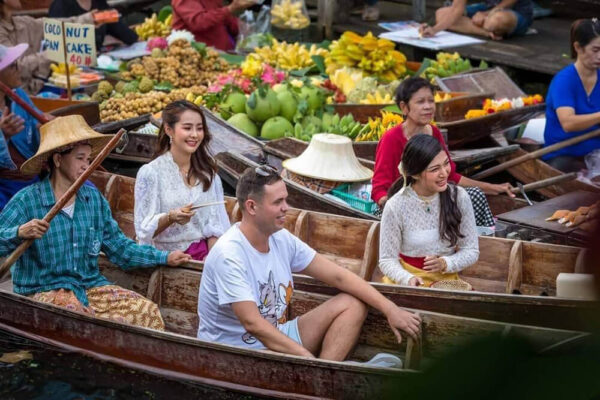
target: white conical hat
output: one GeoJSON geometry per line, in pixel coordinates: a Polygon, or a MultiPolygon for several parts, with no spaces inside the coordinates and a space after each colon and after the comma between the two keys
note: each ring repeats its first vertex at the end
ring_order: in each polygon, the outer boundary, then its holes
{"type": "Polygon", "coordinates": [[[354,152],[351,140],[347,137],[334,134],[317,134],[312,136],[311,142],[306,150],[298,157],[286,160],[282,164],[284,168],[293,173],[298,175],[321,180],[345,182],[356,182],[371,179],[373,175],[373,171],[361,165],[354,152]]]}

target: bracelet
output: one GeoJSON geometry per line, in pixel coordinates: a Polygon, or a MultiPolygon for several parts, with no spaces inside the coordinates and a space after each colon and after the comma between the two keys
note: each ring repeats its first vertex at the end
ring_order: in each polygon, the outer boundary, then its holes
{"type": "Polygon", "coordinates": [[[171,211],[173,210],[170,210],[167,214],[167,221],[169,225],[173,223],[171,216],[171,211]]]}

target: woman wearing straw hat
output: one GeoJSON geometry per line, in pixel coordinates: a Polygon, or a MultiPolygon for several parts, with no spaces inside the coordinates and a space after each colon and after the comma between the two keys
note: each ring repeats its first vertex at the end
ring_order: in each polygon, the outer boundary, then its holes
{"type": "Polygon", "coordinates": [[[110,207],[98,190],[89,185],[83,185],[74,196],[49,224],[42,219],[56,202],[88,167],[90,158],[96,155],[110,139],[112,135],[102,135],[89,128],[81,116],[75,115],[55,119],[41,127],[41,143],[38,152],[20,167],[27,174],[38,174],[46,163],[51,173],[42,180],[18,192],[9,202],[0,215],[0,257],[8,255],[25,239],[37,239],[17,261],[12,271],[13,288],[16,293],[31,297],[35,300],[126,323],[162,330],[164,326],[159,310],[155,304],[134,292],[112,285],[99,273],[98,258],[100,251],[104,252],[110,261],[125,269],[137,267],[148,267],[160,264],[178,265],[190,260],[189,256],[178,251],[169,253],[149,246],[142,246],[125,237],[112,217],[110,207]]]}
{"type": "MultiPolygon", "coordinates": [[[[0,154],[0,211],[15,193],[38,180],[37,175],[27,175],[20,172],[19,168],[25,160],[33,156],[38,149],[40,137],[38,128],[39,122],[19,105],[11,101],[9,97],[1,93],[0,98],[0,154]]],[[[20,44],[13,47],[6,47],[0,44],[0,81],[14,90],[15,94],[37,111],[41,113],[33,104],[30,98],[21,87],[21,80],[17,62],[28,48],[28,44],[20,44]]],[[[52,119],[55,117],[46,114],[47,119],[52,119]]]]}
{"type": "Polygon", "coordinates": [[[402,160],[402,154],[408,140],[416,134],[422,133],[430,135],[439,141],[450,160],[451,173],[448,180],[466,189],[471,199],[474,209],[477,226],[494,226],[494,220],[484,193],[491,194],[507,193],[510,197],[515,197],[510,191],[511,187],[509,183],[495,184],[474,180],[461,175],[456,172],[456,167],[451,158],[440,130],[430,123],[434,117],[435,107],[433,88],[429,82],[422,78],[409,78],[402,82],[396,93],[396,102],[402,111],[405,118],[404,122],[385,133],[377,147],[373,180],[372,199],[383,207],[388,198],[387,191],[395,180],[401,175],[397,167],[402,160]]]}
{"type": "Polygon", "coordinates": [[[194,205],[225,201],[220,177],[216,174],[216,164],[208,152],[211,138],[203,112],[197,105],[185,100],[180,100],[168,104],[162,113],[163,122],[159,134],[157,158],[139,169],[135,186],[135,203],[134,222],[137,238],[140,243],[153,245],[162,250],[182,250],[200,262],[204,259],[215,242],[230,226],[228,216],[223,204],[217,204],[192,211],[194,205]]]}
{"type": "MultiPolygon", "coordinates": [[[[44,80],[50,75],[50,66],[51,62],[47,58],[41,47],[44,36],[43,27],[43,18],[35,18],[25,15],[13,15],[17,12],[22,10],[21,0],[0,0],[0,44],[7,46],[15,46],[19,44],[26,44],[29,46],[24,56],[18,62],[18,66],[23,82],[23,86],[26,91],[31,94],[36,94],[44,86],[44,80]]],[[[64,18],[65,21],[86,24],[94,24],[93,12],[89,12],[76,17],[68,18],[64,18]]]]}
{"type": "Polygon", "coordinates": [[[458,281],[450,287],[468,289],[469,285],[459,280],[457,272],[475,263],[478,258],[478,239],[472,206],[468,195],[464,189],[448,182],[451,172],[450,159],[438,140],[430,135],[419,134],[409,140],[403,152],[402,175],[406,178],[401,178],[390,188],[390,198],[383,211],[380,236],[380,256],[379,267],[384,276],[383,282],[415,286],[423,285],[428,286],[447,285],[448,281],[458,281]],[[395,194],[401,183],[403,188],[395,194]]]}

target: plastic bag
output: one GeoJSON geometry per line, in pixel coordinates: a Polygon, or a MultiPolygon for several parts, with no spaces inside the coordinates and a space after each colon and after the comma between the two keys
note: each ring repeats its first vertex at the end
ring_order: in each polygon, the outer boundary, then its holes
{"type": "Polygon", "coordinates": [[[236,51],[242,53],[248,53],[253,52],[256,47],[269,46],[272,42],[273,38],[270,33],[270,8],[267,6],[262,6],[256,15],[251,10],[247,10],[239,16],[239,33],[236,46],[236,51]]]}
{"type": "Polygon", "coordinates": [[[306,28],[310,25],[310,21],[304,0],[273,0],[271,14],[271,24],[276,27],[282,29],[290,29],[297,30],[306,28]]]}
{"type": "MultiPolygon", "coordinates": [[[[600,149],[598,149],[593,151],[586,155],[584,159],[587,169],[586,177],[591,180],[596,177],[600,175],[600,149]]],[[[594,179],[595,182],[599,179],[594,179]]]]}

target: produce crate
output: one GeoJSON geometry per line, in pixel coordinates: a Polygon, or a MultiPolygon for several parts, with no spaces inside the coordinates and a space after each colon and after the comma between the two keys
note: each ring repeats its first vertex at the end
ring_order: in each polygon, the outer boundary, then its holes
{"type": "Polygon", "coordinates": [[[309,41],[309,27],[304,28],[300,29],[283,29],[272,25],[271,28],[271,33],[277,40],[281,41],[285,41],[288,43],[293,43],[297,42],[301,43],[305,43],[309,41]]]}
{"type": "Polygon", "coordinates": [[[353,195],[349,191],[350,184],[346,183],[340,186],[339,186],[331,191],[332,195],[348,203],[351,207],[367,213],[373,214],[377,211],[378,207],[377,203],[370,200],[364,200],[353,195]]]}

